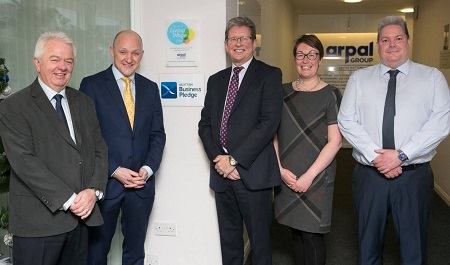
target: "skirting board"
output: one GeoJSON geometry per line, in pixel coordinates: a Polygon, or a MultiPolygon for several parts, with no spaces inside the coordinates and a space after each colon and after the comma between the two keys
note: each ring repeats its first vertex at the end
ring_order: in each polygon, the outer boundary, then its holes
{"type": "Polygon", "coordinates": [[[449,194],[446,193],[440,186],[435,183],[435,190],[442,199],[450,206],[450,198],[449,194]]]}
{"type": "Polygon", "coordinates": [[[244,264],[245,264],[249,256],[251,249],[249,240],[247,240],[244,245],[244,264]]]}

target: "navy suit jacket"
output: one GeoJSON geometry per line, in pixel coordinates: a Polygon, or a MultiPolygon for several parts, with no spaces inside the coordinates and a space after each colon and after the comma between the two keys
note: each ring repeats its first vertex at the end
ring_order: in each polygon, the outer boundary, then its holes
{"type": "MultiPolygon", "coordinates": [[[[159,168],[162,157],[166,139],[163,122],[163,116],[162,107],[157,84],[139,74],[135,73],[135,112],[134,129],[131,128],[122,96],[112,71],[112,65],[108,69],[91,76],[85,77],[82,81],[80,87],[80,91],[86,94],[94,100],[98,119],[100,123],[102,135],[108,147],[108,156],[109,160],[108,169],[108,174],[109,178],[106,191],[105,198],[112,199],[120,195],[125,189],[121,183],[111,176],[118,167],[124,167],[138,172],[141,167],[145,165],[149,166],[155,173],[159,168]]],[[[141,198],[146,198],[155,195],[155,179],[154,175],[147,180],[144,188],[135,190],[141,198]]]]}
{"type": "MultiPolygon", "coordinates": [[[[238,161],[237,169],[245,186],[251,190],[255,190],[273,187],[281,184],[281,177],[273,143],[273,139],[280,123],[283,99],[282,90],[282,74],[280,69],[266,64],[253,58],[246,72],[240,86],[228,121],[227,146],[228,153],[238,161]]],[[[220,127],[231,74],[231,66],[211,76],[208,81],[204,107],[201,113],[201,119],[199,123],[199,135],[203,143],[207,156],[211,162],[210,175],[210,187],[215,191],[220,192],[225,190],[229,182],[216,172],[212,161],[216,156],[224,153],[219,141],[220,127]]]]}

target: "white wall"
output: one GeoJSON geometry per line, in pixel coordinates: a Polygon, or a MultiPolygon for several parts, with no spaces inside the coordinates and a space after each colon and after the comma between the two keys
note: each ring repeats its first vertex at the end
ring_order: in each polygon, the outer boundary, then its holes
{"type": "Polygon", "coordinates": [[[296,78],[296,74],[294,64],[292,53],[293,42],[296,38],[295,32],[296,24],[296,18],[293,11],[293,7],[290,0],[279,0],[275,1],[271,0],[258,0],[261,6],[261,33],[262,37],[261,46],[261,55],[259,59],[269,64],[279,67],[283,73],[283,82],[289,82],[296,78]]]}
{"type": "MultiPolygon", "coordinates": [[[[450,8],[450,1],[446,0],[419,0],[418,3],[419,8],[418,19],[413,21],[415,25],[414,34],[418,37],[414,39],[413,48],[413,60],[420,63],[439,68],[439,54],[443,46],[443,39],[444,25],[450,24],[450,17],[448,11],[450,8]]],[[[450,206],[450,138],[448,137],[437,149],[437,154],[433,159],[431,163],[435,177],[435,187],[437,191],[450,206]]],[[[442,71],[449,84],[450,78],[450,69],[438,69],[442,71]]]]}
{"type": "MultiPolygon", "coordinates": [[[[221,254],[214,196],[209,187],[209,165],[199,138],[197,134],[197,124],[200,118],[201,107],[164,107],[164,116],[167,139],[162,165],[157,175],[156,184],[156,195],[145,246],[146,254],[158,254],[159,265],[172,265],[176,264],[191,265],[208,265],[221,264],[221,254]],[[177,228],[177,237],[154,236],[154,221],[176,222],[177,228]]],[[[132,10],[133,17],[132,26],[143,38],[145,51],[143,61],[139,72],[145,76],[159,83],[159,73],[201,73],[205,75],[205,88],[207,79],[210,75],[226,67],[226,58],[223,45],[225,25],[228,16],[236,11],[237,0],[227,6],[227,1],[219,0],[172,0],[156,1],[134,0],[132,10]],[[195,40],[198,46],[199,67],[166,67],[165,57],[166,25],[166,19],[195,19],[197,23],[196,35],[195,40]]]]}

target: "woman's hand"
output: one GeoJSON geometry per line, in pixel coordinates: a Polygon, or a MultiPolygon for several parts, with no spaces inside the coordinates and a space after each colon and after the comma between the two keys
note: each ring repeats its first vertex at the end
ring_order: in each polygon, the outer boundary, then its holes
{"type": "Polygon", "coordinates": [[[311,186],[314,179],[315,178],[310,176],[306,173],[305,173],[297,179],[295,183],[292,187],[293,190],[297,192],[303,193],[307,191],[310,187],[311,186]]]}
{"type": "Polygon", "coordinates": [[[293,189],[293,185],[295,184],[297,179],[296,175],[291,172],[290,170],[284,168],[280,170],[281,176],[281,177],[283,181],[289,188],[293,189]]]}

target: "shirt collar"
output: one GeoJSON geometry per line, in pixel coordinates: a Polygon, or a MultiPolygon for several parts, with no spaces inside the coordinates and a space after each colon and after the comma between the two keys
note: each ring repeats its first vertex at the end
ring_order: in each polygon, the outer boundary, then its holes
{"type": "MultiPolygon", "coordinates": [[[[116,81],[120,80],[120,79],[125,76],[118,70],[114,64],[112,66],[112,71],[116,81]]],[[[130,76],[128,76],[131,80],[132,83],[135,83],[135,73],[134,73],[130,76]]]]}
{"type": "MultiPolygon", "coordinates": [[[[253,59],[253,55],[248,61],[241,65],[243,67],[245,68],[243,69],[248,69],[249,64],[250,64],[253,59]]],[[[232,72],[233,70],[236,66],[233,64],[232,65],[232,72]]]]}
{"type": "MultiPolygon", "coordinates": [[[[411,67],[411,61],[408,59],[404,64],[400,65],[397,69],[402,73],[405,75],[407,75],[408,74],[411,67]]],[[[381,70],[380,71],[381,75],[385,75],[391,68],[388,67],[381,63],[380,66],[381,70]]]]}
{"type": "Polygon", "coordinates": [[[65,88],[60,92],[58,93],[47,85],[38,77],[38,81],[47,97],[49,100],[50,102],[56,94],[60,94],[67,100],[65,88]]]}

